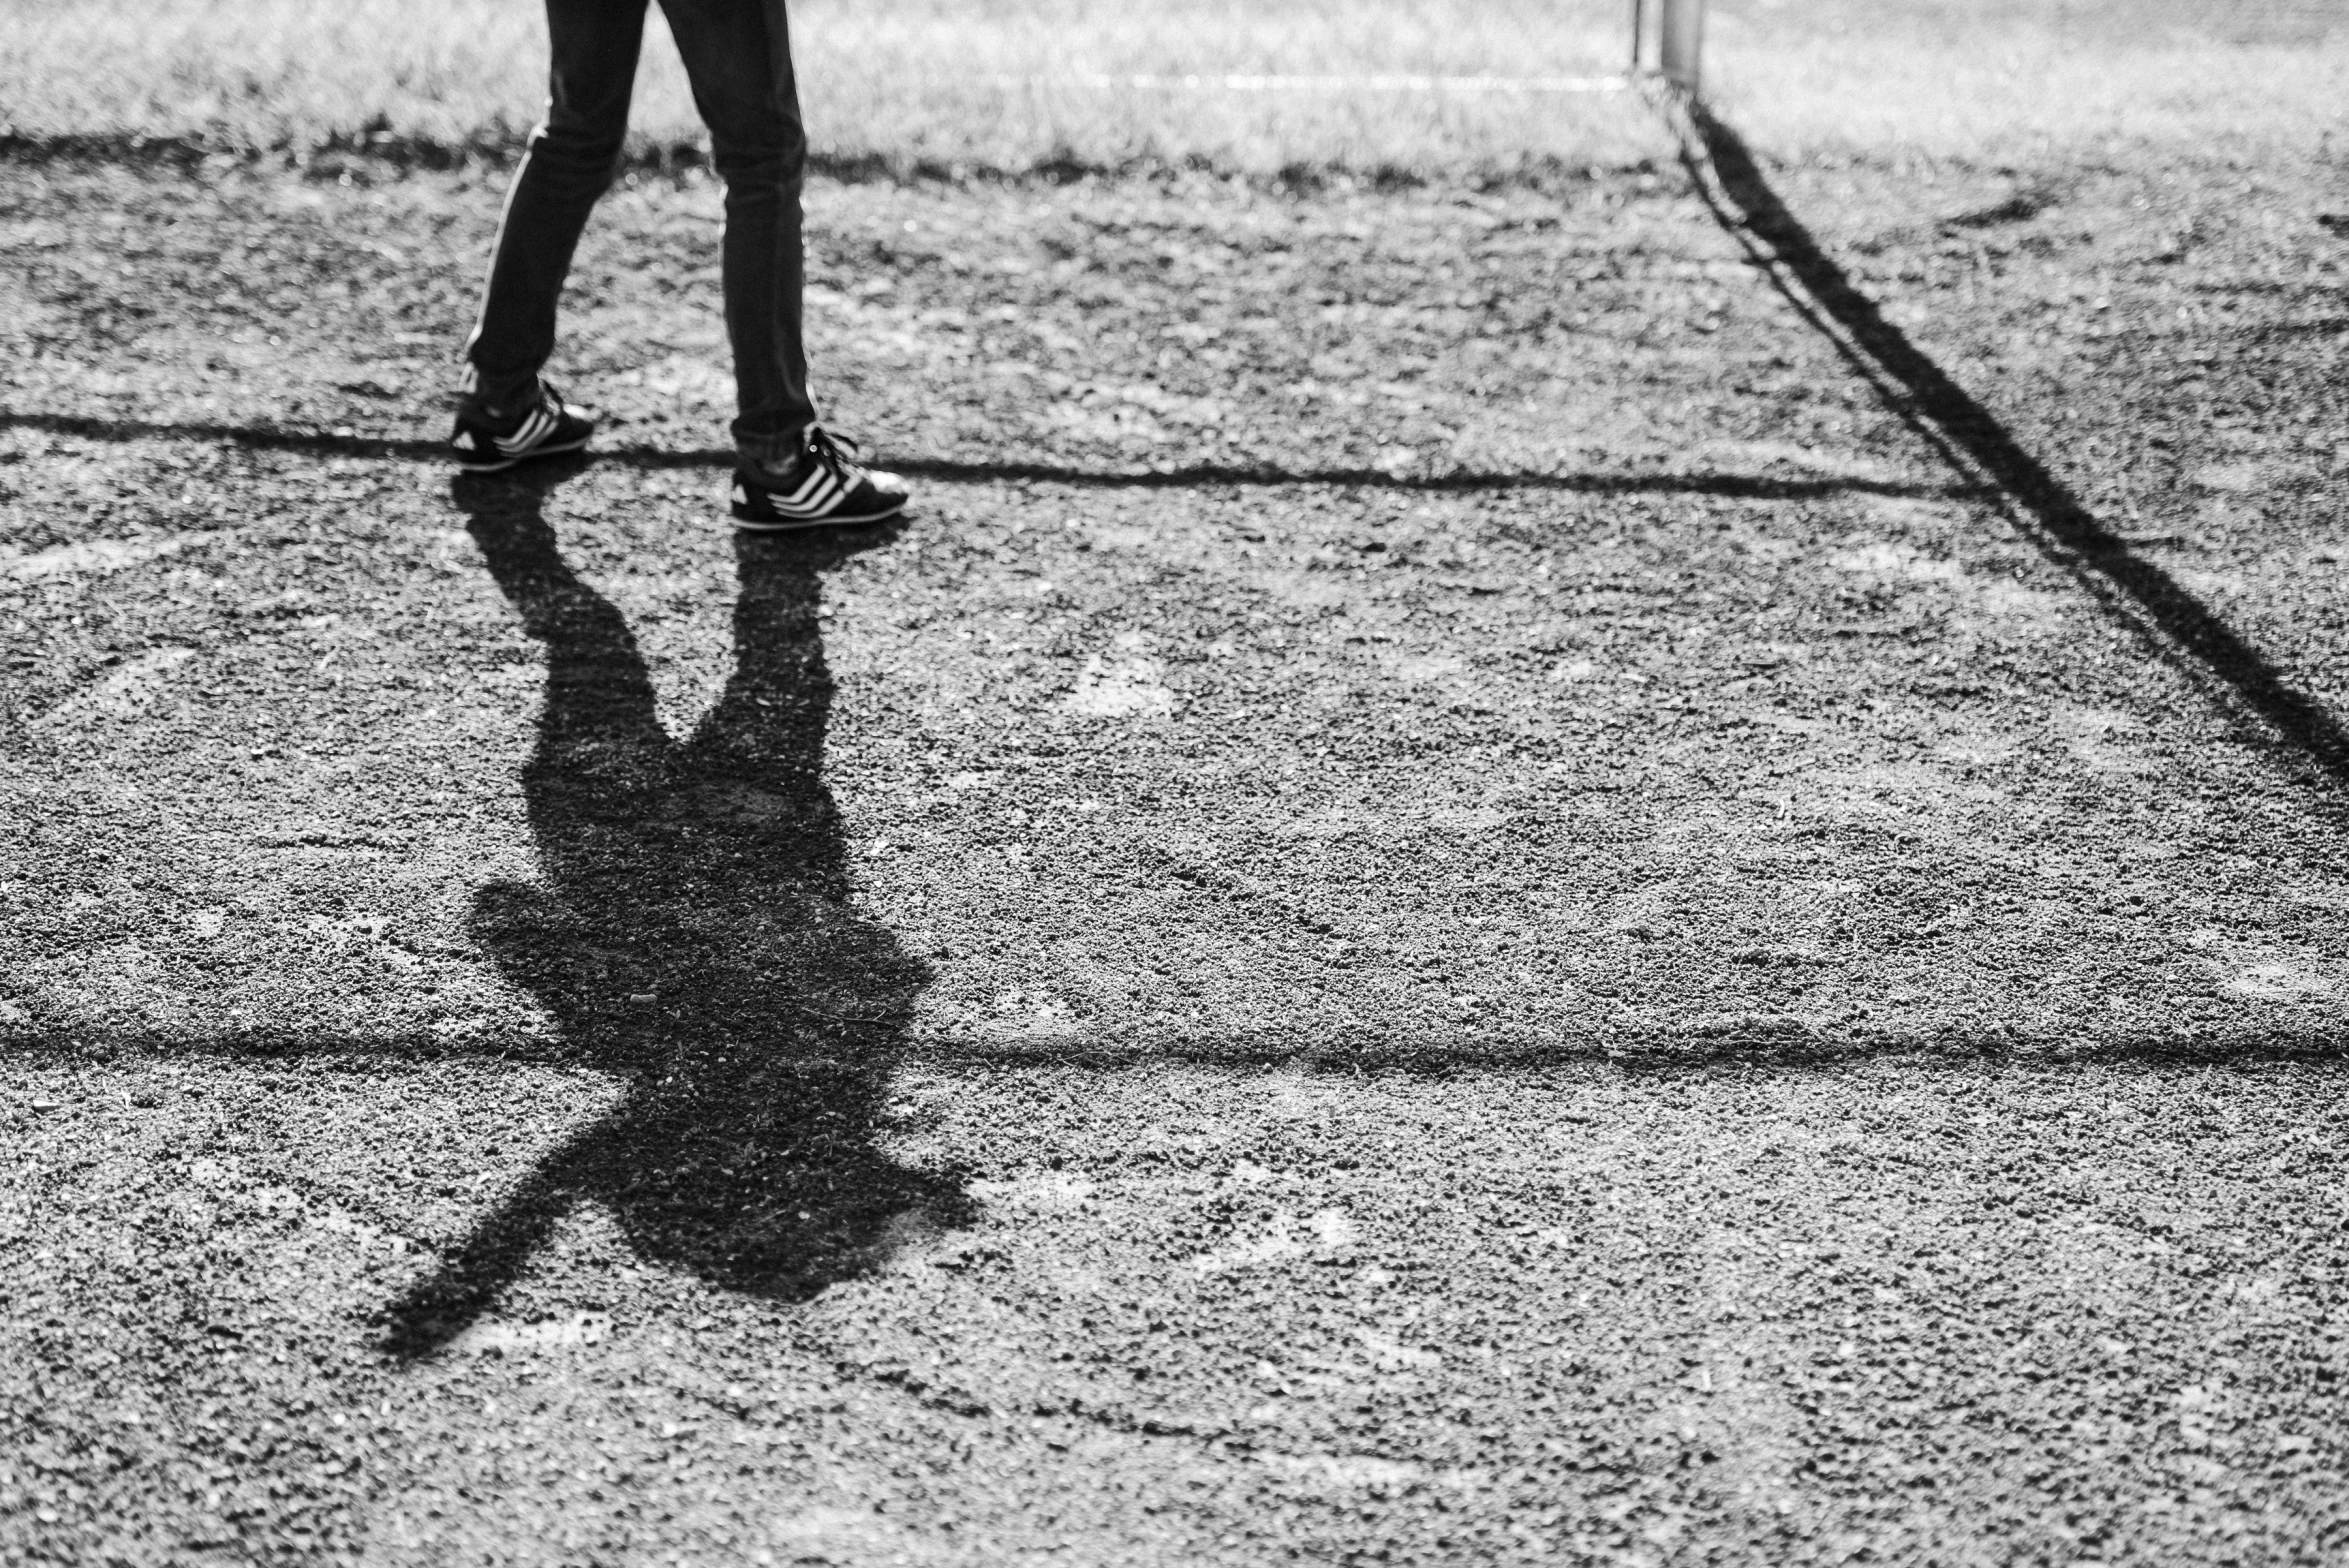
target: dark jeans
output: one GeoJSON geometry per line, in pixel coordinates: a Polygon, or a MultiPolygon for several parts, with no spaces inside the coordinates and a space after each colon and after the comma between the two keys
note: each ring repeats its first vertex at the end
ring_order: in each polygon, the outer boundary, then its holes
{"type": "MultiPolygon", "coordinates": [[[[783,0],[661,0],[701,115],[711,131],[715,165],[726,186],[722,271],[726,318],[739,392],[734,442],[745,457],[773,468],[789,468],[815,412],[809,396],[802,331],[803,264],[800,201],[805,155],[783,0]]],[[[546,0],[552,55],[550,104],[509,190],[480,318],[466,346],[479,402],[494,406],[530,385],[553,350],[558,298],[588,213],[612,180],[622,148],[648,0],[546,0]]]]}

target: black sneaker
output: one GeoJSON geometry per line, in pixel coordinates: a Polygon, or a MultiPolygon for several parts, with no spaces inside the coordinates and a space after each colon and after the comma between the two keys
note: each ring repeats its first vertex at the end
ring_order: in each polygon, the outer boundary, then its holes
{"type": "Polygon", "coordinates": [[[730,512],[740,529],[766,531],[876,523],[899,514],[909,502],[908,491],[896,476],[862,467],[841,451],[842,442],[818,427],[809,428],[796,466],[784,479],[772,480],[748,470],[738,468],[733,481],[730,512]]]}
{"type": "Polygon", "coordinates": [[[528,406],[500,416],[470,404],[460,407],[449,446],[460,468],[470,473],[501,471],[528,460],[577,451],[587,446],[593,432],[593,422],[568,412],[556,387],[541,379],[535,400],[528,406]]]}

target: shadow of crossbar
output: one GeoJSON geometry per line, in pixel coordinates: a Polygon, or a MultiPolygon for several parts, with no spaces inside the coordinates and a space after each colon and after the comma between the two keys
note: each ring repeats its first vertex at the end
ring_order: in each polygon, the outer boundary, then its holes
{"type": "Polygon", "coordinates": [[[1783,202],[1745,140],[1700,101],[1683,109],[1682,161],[1707,207],[1803,319],[1832,343],[1846,361],[1942,460],[2116,620],[2129,627],[2223,710],[2243,720],[2275,750],[2310,765],[2326,785],[2349,785],[2349,734],[2325,707],[2289,683],[2271,661],[2161,567],[2132,552],[2043,462],[2022,447],[1998,419],[1881,313],[1783,202]]]}
{"type": "MultiPolygon", "coordinates": [[[[1458,471],[1418,476],[1369,467],[1296,469],[1273,464],[1187,464],[1145,469],[1091,469],[1049,462],[961,460],[892,454],[884,466],[901,475],[947,483],[1045,483],[1097,489],[1160,489],[1278,487],[1360,488],[1422,493],[1541,491],[1596,495],[1681,494],[1764,501],[1818,499],[1847,494],[1909,499],[1974,499],[1989,493],[1975,483],[1927,484],[1853,476],[1784,476],[1691,472],[1618,472],[1458,471]]],[[[128,421],[69,415],[0,412],[0,429],[19,428],[95,441],[192,440],[331,457],[440,463],[447,458],[444,443],[228,424],[128,421]]],[[[726,467],[735,461],[731,449],[666,449],[623,445],[595,452],[598,463],[653,470],[726,467]]]]}
{"type": "MultiPolygon", "coordinates": [[[[1886,1058],[1938,1066],[1989,1062],[2013,1069],[2054,1071],[2131,1066],[2149,1069],[2234,1066],[2289,1062],[2349,1068],[2349,1044],[2335,1028],[2248,1022],[2239,1027],[2139,1030],[2102,1036],[2052,1035],[2038,1039],[2000,1026],[1852,1032],[1760,1018],[1750,1025],[1681,1030],[1492,1030],[1465,1028],[1353,1032],[1303,1040],[1293,1028],[1169,1034],[1074,1031],[1027,1038],[906,1032],[898,1020],[848,1019],[809,1009],[803,1021],[844,1050],[884,1024],[899,1030],[895,1058],[901,1065],[1114,1073],[1174,1065],[1235,1072],[1294,1071],[1389,1078],[1442,1078],[1470,1072],[1540,1072],[1603,1068],[1651,1073],[1794,1072],[1847,1068],[1886,1058]]],[[[31,1036],[0,1044],[0,1057],[25,1065],[155,1061],[285,1065],[358,1076],[412,1071],[473,1061],[568,1069],[582,1064],[560,1044],[494,1032],[455,1040],[425,1031],[375,1035],[254,1028],[194,1036],[175,1033],[31,1036]]]]}

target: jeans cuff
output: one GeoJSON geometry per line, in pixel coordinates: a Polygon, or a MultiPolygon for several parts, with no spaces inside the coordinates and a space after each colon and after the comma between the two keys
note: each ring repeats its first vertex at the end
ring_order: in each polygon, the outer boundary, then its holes
{"type": "Polygon", "coordinates": [[[744,467],[774,475],[788,474],[796,468],[805,446],[805,428],[777,434],[739,435],[734,439],[738,458],[744,467]]]}
{"type": "Polygon", "coordinates": [[[494,378],[474,365],[468,367],[460,382],[456,396],[460,409],[470,414],[508,414],[535,403],[539,377],[536,370],[494,378]]]}

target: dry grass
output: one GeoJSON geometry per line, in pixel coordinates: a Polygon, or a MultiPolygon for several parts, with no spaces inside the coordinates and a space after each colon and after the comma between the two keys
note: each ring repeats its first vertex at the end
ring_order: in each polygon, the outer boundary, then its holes
{"type": "Polygon", "coordinates": [[[2135,145],[2257,159],[2341,147],[2349,95],[2349,31],[2336,4],[2281,0],[2253,9],[2222,0],[2061,3],[2051,0],[1899,5],[1817,4],[1794,19],[1779,5],[1719,7],[1711,29],[1709,59],[1722,106],[1759,144],[1805,155],[1904,153],[2021,164],[2063,163],[2135,145]]]}
{"type": "MultiPolygon", "coordinates": [[[[1191,73],[1598,74],[1622,68],[1622,19],[1614,0],[1367,0],[1363,3],[1178,0],[1142,11],[1082,0],[812,0],[793,6],[794,40],[813,141],[827,156],[1020,168],[1061,156],[1095,164],[1192,161],[1257,170],[1285,165],[1503,167],[1550,157],[1619,162],[1660,151],[1655,132],[1632,103],[1553,95],[1207,92],[1105,86],[1086,77],[1191,73]]],[[[509,142],[533,120],[543,93],[543,25],[535,10],[501,0],[350,0],[329,9],[305,0],[20,0],[0,21],[0,103],[16,134],[172,134],[250,148],[316,144],[369,130],[441,143],[509,142]]],[[[698,139],[699,126],[672,50],[656,35],[640,79],[636,124],[646,144],[698,139]]]]}
{"type": "MultiPolygon", "coordinates": [[[[806,0],[794,8],[795,39],[815,146],[830,159],[1022,168],[1061,158],[1089,165],[1187,163],[1258,172],[1294,165],[1464,174],[1641,161],[1669,152],[1650,119],[1626,96],[1342,90],[1256,92],[1113,86],[1088,78],[1195,73],[1478,76],[1599,75],[1621,68],[1628,7],[1620,0],[1171,0],[1146,10],[1091,0],[806,0]]],[[[2238,7],[2221,0],[1975,0],[1971,3],[1745,0],[1715,5],[1709,62],[1715,93],[1764,144],[1789,155],[1900,152],[2021,162],[2068,158],[2103,143],[2154,142],[2229,150],[2316,149],[2340,134],[2349,93],[2349,31],[2315,0],[2238,7]]],[[[445,147],[509,148],[534,117],[542,90],[542,25],[536,7],[491,0],[15,0],[0,17],[0,129],[19,136],[186,137],[229,148],[298,148],[380,135],[445,147]]],[[[641,78],[636,125],[643,145],[697,141],[699,129],[672,52],[657,36],[641,78]]]]}

